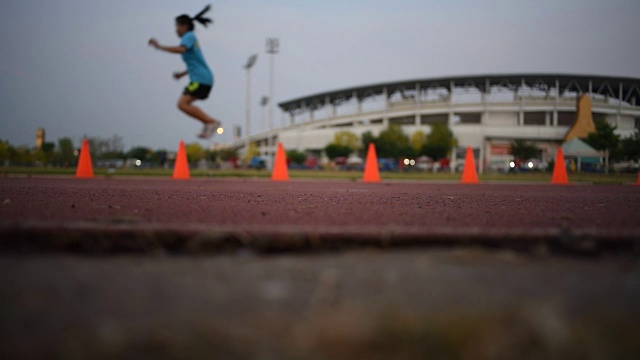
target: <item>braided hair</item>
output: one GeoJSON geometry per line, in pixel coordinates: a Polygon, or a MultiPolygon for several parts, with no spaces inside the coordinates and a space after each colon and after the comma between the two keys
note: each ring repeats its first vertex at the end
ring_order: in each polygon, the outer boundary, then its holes
{"type": "Polygon", "coordinates": [[[194,21],[198,22],[206,28],[208,24],[213,23],[213,20],[203,16],[210,10],[211,6],[207,5],[203,10],[193,17],[186,14],[181,15],[176,18],[176,23],[182,25],[187,25],[189,30],[189,31],[193,31],[195,26],[194,21]]]}

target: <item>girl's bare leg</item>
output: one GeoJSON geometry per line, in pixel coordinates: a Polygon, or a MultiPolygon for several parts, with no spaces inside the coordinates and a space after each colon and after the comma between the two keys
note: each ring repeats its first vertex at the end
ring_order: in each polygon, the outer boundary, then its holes
{"type": "Polygon", "coordinates": [[[188,95],[182,95],[179,100],[178,104],[178,108],[185,113],[190,116],[198,120],[204,124],[208,124],[216,122],[221,123],[214,118],[213,118],[206,114],[203,110],[196,106],[192,104],[196,99],[195,97],[188,95]]]}

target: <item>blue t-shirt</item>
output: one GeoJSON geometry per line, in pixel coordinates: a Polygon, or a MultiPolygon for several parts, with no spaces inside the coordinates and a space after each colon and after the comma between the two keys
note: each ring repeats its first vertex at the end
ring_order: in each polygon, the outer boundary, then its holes
{"type": "Polygon", "coordinates": [[[187,51],[182,54],[182,59],[186,64],[190,76],[191,82],[196,82],[205,85],[213,86],[214,80],[214,76],[212,72],[209,68],[203,56],[194,32],[190,31],[183,35],[180,45],[186,47],[187,51]]]}

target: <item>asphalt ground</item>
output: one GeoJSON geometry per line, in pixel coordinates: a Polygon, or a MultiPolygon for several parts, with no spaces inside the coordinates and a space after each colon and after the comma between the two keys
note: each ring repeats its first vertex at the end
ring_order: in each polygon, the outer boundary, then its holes
{"type": "Polygon", "coordinates": [[[0,357],[21,359],[124,358],[331,359],[372,358],[581,359],[636,358],[640,357],[640,255],[640,186],[487,184],[475,185],[394,182],[377,184],[339,181],[295,181],[280,183],[261,180],[207,180],[23,178],[1,177],[0,188],[0,357]]]}

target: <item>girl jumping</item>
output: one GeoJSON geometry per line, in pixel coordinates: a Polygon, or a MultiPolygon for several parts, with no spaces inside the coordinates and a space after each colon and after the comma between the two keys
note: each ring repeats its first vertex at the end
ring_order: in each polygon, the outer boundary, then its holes
{"type": "Polygon", "coordinates": [[[173,77],[177,80],[189,74],[190,78],[190,83],[184,90],[178,102],[178,108],[185,113],[203,123],[204,127],[198,137],[204,139],[210,138],[217,131],[221,124],[221,122],[210,116],[201,109],[192,104],[194,101],[207,99],[214,84],[214,76],[207,64],[202,53],[198,42],[194,33],[194,20],[206,27],[208,23],[212,23],[212,20],[202,16],[209,11],[210,6],[206,6],[204,10],[199,13],[193,18],[188,15],[180,15],[175,19],[177,35],[181,38],[181,42],[179,46],[162,46],[155,38],[149,39],[149,44],[159,50],[162,50],[170,53],[181,54],[183,60],[186,64],[187,70],[180,72],[174,72],[173,77]]]}

